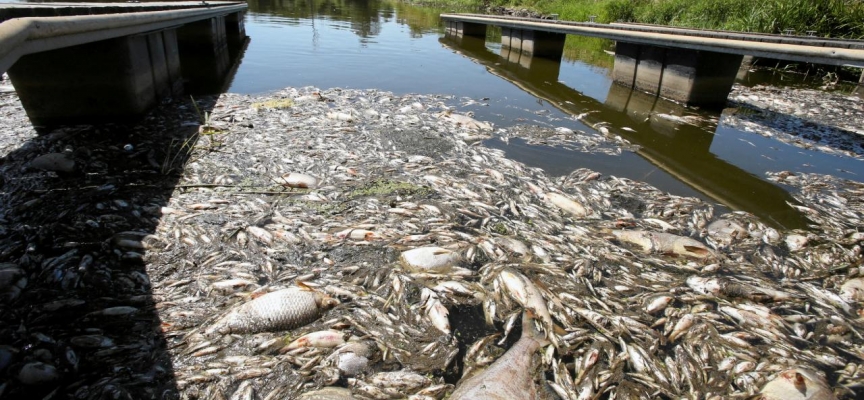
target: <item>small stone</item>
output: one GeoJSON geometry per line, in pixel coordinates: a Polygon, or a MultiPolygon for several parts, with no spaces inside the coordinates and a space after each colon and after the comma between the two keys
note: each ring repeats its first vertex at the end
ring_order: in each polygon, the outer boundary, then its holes
{"type": "Polygon", "coordinates": [[[75,168],[75,161],[71,159],[68,155],[61,153],[49,153],[38,157],[29,163],[30,168],[47,171],[60,172],[72,172],[75,168]]]}
{"type": "Polygon", "coordinates": [[[49,383],[56,381],[59,377],[59,374],[57,370],[54,366],[40,362],[32,362],[24,365],[18,374],[17,377],[19,381],[26,385],[35,385],[49,383]]]}

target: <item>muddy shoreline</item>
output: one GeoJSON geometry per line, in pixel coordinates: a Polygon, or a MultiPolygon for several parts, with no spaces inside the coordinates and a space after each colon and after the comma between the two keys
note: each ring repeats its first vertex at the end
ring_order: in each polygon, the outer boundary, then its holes
{"type": "MultiPolygon", "coordinates": [[[[444,398],[465,372],[489,366],[518,336],[517,321],[526,304],[503,275],[522,276],[537,292],[557,328],[541,324],[557,345],[531,374],[548,398],[575,398],[577,392],[600,396],[657,393],[676,398],[691,393],[722,398],[754,395],[795,368],[817,371],[806,383],[848,399],[861,395],[862,363],[861,277],[862,184],[827,177],[777,172],[768,178],[799,189],[796,198],[813,223],[809,231],[777,231],[744,212],[716,215],[712,206],[698,199],[670,195],[643,183],[580,169],[556,180],[479,143],[494,134],[533,135],[531,128],[493,127],[462,114],[451,96],[399,95],[374,90],[289,88],[263,96],[227,94],[211,98],[167,100],[139,124],[66,127],[37,138],[14,94],[0,94],[0,174],[0,323],[0,393],[5,398],[293,398],[331,385],[349,389],[355,398],[444,398]],[[340,301],[306,326],[263,332],[213,332],[216,319],[265,293],[300,287],[340,301]],[[435,256],[455,254],[452,265],[425,269],[405,260],[406,251],[433,246],[435,256]],[[336,330],[345,344],[285,349],[286,345],[305,333],[336,330]],[[446,319],[451,315],[484,316],[484,328],[446,319]],[[419,383],[409,387],[385,378],[397,372],[419,383]]],[[[608,146],[615,142],[601,135],[556,131],[574,141],[608,146]]]]}

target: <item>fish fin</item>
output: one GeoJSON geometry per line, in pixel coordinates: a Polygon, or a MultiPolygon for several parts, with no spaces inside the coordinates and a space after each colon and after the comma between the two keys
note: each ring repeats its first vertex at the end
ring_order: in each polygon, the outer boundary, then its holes
{"type": "Polygon", "coordinates": [[[309,286],[304,282],[298,281],[294,283],[296,284],[296,286],[305,291],[312,291],[312,292],[316,291],[315,289],[310,286],[309,286]]]}
{"type": "MultiPolygon", "coordinates": [[[[536,327],[535,322],[538,319],[535,313],[531,308],[526,308],[523,313],[522,320],[522,337],[530,337],[539,342],[543,346],[544,346],[550,343],[546,336],[536,327]]],[[[549,332],[550,335],[555,333],[549,332]]]]}
{"type": "Polygon", "coordinates": [[[707,255],[711,254],[709,250],[705,248],[701,247],[684,245],[684,249],[689,252],[702,255],[707,255]]]}

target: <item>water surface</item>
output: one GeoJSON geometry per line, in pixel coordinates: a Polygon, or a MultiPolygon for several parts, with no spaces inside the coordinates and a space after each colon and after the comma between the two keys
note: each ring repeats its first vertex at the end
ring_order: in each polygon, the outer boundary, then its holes
{"type": "MultiPolygon", "coordinates": [[[[399,2],[375,0],[250,0],[245,29],[251,40],[227,90],[247,94],[267,93],[290,86],[299,87],[378,89],[399,94],[422,93],[455,96],[462,112],[473,111],[476,118],[493,122],[497,128],[529,123],[587,131],[593,123],[602,122],[613,132],[642,147],[639,151],[613,156],[581,153],[545,146],[533,146],[519,140],[502,141],[494,137],[483,144],[504,150],[509,157],[543,169],[553,176],[565,175],[577,168],[590,168],[600,172],[640,180],[677,195],[699,197],[717,205],[719,211],[742,210],[754,213],[765,221],[779,227],[805,227],[805,220],[786,203],[794,201],[786,188],[764,180],[765,171],[814,172],[858,180],[864,179],[864,163],[855,159],[806,150],[771,139],[718,124],[721,113],[690,109],[620,87],[611,82],[614,42],[569,36],[562,62],[534,59],[527,63],[500,47],[500,30],[490,27],[486,40],[453,40],[446,38],[438,15],[442,10],[410,6],[399,2]],[[705,122],[690,124],[666,120],[657,115],[693,115],[705,122]],[[580,122],[574,116],[588,112],[590,116],[580,122]]],[[[799,80],[764,74],[744,77],[743,83],[800,84],[799,80]]]]}

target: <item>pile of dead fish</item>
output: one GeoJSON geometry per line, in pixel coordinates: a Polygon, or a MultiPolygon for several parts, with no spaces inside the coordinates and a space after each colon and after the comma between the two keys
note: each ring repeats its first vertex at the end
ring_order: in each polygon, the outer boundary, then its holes
{"type": "MultiPolygon", "coordinates": [[[[0,262],[2,395],[25,399],[31,394],[75,398],[285,399],[665,398],[722,399],[728,398],[805,399],[853,398],[864,393],[861,255],[861,185],[782,173],[785,184],[800,186],[800,205],[814,223],[809,231],[778,231],[745,212],[717,215],[709,203],[665,193],[643,183],[581,169],[556,180],[480,144],[495,128],[452,109],[450,98],[371,91],[288,89],[263,98],[223,94],[216,103],[171,104],[176,120],[151,119],[135,129],[116,129],[114,141],[84,129],[30,140],[33,146],[5,157],[0,262]],[[25,167],[42,153],[66,154],[76,165],[71,173],[25,167]]],[[[553,136],[581,133],[560,129],[553,136]]]]}
{"type": "Polygon", "coordinates": [[[857,158],[864,156],[864,146],[859,138],[863,133],[860,122],[864,117],[864,101],[861,97],[820,90],[758,86],[750,87],[735,85],[729,96],[730,104],[736,107],[725,109],[719,124],[768,137],[798,147],[815,150],[830,154],[844,155],[857,158]]]}

